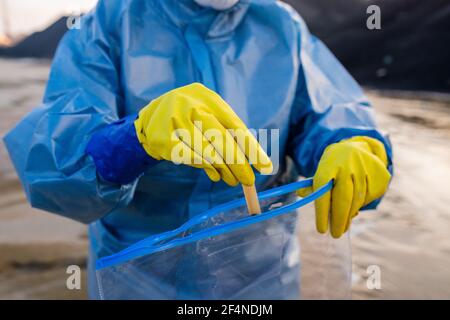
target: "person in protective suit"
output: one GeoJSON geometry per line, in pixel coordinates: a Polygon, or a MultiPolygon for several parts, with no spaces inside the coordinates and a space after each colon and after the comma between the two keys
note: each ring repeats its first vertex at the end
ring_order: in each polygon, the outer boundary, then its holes
{"type": "Polygon", "coordinates": [[[109,0],[99,2],[95,9],[83,17],[79,29],[69,30],[61,41],[55,56],[42,105],[27,116],[3,138],[32,207],[52,212],[88,224],[90,240],[89,275],[89,296],[96,299],[97,293],[94,266],[97,258],[114,253],[148,236],[175,228],[196,214],[242,195],[242,189],[237,184],[256,185],[259,190],[298,179],[298,175],[314,177],[313,190],[334,179],[333,189],[316,202],[316,226],[320,233],[330,232],[336,238],[346,232],[361,208],[375,208],[388,186],[392,171],[392,155],[389,140],[377,129],[372,108],[359,86],[321,41],[311,35],[301,17],[289,5],[273,0],[109,0]],[[250,165],[263,173],[272,169],[265,152],[257,145],[260,162],[248,162],[246,149],[241,150],[241,164],[218,164],[203,158],[201,151],[212,142],[205,137],[200,145],[186,143],[196,164],[178,165],[170,160],[171,131],[181,128],[191,132],[200,130],[193,121],[201,121],[205,128],[220,130],[256,128],[279,129],[279,169],[268,175],[254,173],[250,165]]]}

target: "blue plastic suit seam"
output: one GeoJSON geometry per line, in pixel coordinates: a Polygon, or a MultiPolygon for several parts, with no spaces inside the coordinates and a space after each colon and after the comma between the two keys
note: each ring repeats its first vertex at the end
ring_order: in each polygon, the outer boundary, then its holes
{"type": "MultiPolygon", "coordinates": [[[[151,254],[176,247],[196,241],[236,230],[247,226],[253,224],[264,221],[283,214],[288,213],[305,205],[315,200],[320,197],[331,189],[333,185],[333,181],[331,181],[308,196],[285,206],[259,215],[246,217],[240,220],[227,223],[209,228],[192,234],[182,238],[176,238],[167,243],[155,246],[146,246],[145,244],[139,243],[132,246],[127,250],[123,250],[113,255],[101,258],[97,261],[96,268],[98,270],[137,258],[146,255],[151,254]]],[[[286,186],[288,190],[297,182],[286,186]]]]}
{"type": "Polygon", "coordinates": [[[146,255],[151,254],[176,247],[199,240],[235,230],[259,222],[264,221],[279,215],[287,213],[300,207],[316,199],[332,189],[332,181],[309,196],[298,201],[281,208],[259,215],[246,218],[200,231],[194,234],[182,238],[178,238],[164,244],[157,246],[138,246],[133,245],[127,252],[123,251],[113,255],[99,259],[97,262],[97,270],[110,266],[113,266],[126,261],[146,255]]]}

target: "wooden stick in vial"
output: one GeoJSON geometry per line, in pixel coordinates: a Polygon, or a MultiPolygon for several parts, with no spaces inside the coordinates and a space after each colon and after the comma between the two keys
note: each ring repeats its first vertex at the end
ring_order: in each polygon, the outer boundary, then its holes
{"type": "Polygon", "coordinates": [[[248,186],[242,185],[246,201],[249,214],[252,215],[260,214],[261,212],[260,206],[256,190],[255,185],[248,186]]]}

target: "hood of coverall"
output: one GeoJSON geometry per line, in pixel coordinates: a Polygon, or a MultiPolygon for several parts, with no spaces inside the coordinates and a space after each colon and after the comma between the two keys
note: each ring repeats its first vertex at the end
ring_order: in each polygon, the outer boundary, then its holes
{"type": "Polygon", "coordinates": [[[202,6],[212,8],[216,10],[225,10],[230,8],[234,6],[240,0],[193,0],[197,3],[202,6]]]}

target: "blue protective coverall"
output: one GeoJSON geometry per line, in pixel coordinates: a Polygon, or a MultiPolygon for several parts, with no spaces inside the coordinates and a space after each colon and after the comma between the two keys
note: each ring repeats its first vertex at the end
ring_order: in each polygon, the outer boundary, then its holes
{"type": "Polygon", "coordinates": [[[312,176],[324,149],[330,144],[352,136],[370,136],[383,142],[391,160],[391,149],[388,141],[376,128],[372,108],[359,86],[321,41],[311,35],[301,17],[287,5],[273,0],[242,0],[230,9],[222,11],[201,7],[192,0],[109,0],[100,2],[93,11],[82,18],[81,28],[68,31],[61,42],[54,59],[43,103],[24,118],[4,139],[29,201],[33,207],[48,211],[88,224],[91,244],[89,263],[89,294],[95,298],[97,292],[94,269],[95,258],[113,253],[147,236],[175,228],[191,217],[211,207],[242,195],[240,187],[231,188],[222,182],[213,184],[202,170],[151,159],[137,142],[132,122],[139,110],[152,100],[172,89],[195,82],[203,83],[220,94],[249,128],[280,129],[280,169],[276,175],[256,177],[258,190],[297,179],[297,172],[288,169],[286,157],[292,158],[298,172],[304,176],[312,176]],[[92,137],[105,148],[98,150],[110,163],[96,163],[86,149],[92,137]]]}

